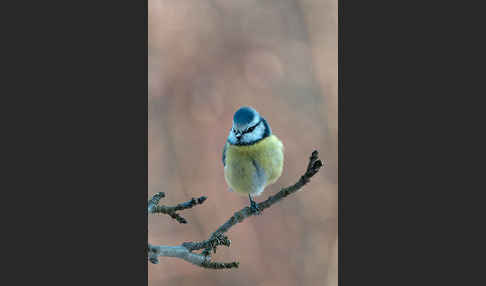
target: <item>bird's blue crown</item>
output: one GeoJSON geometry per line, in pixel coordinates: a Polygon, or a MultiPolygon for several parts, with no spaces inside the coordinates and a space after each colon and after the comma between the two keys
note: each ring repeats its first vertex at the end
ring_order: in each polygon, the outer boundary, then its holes
{"type": "Polygon", "coordinates": [[[249,107],[242,107],[236,111],[233,118],[234,123],[238,125],[244,125],[248,124],[253,121],[258,114],[253,108],[249,107]]]}

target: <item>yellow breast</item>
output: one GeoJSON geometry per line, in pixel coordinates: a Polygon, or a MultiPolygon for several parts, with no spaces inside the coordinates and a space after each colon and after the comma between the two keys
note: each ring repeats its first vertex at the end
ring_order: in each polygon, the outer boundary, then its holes
{"type": "Polygon", "coordinates": [[[226,163],[224,171],[226,181],[231,188],[235,191],[242,194],[248,194],[259,195],[264,188],[269,185],[275,183],[282,173],[284,156],[283,153],[283,144],[275,135],[271,135],[266,138],[252,145],[242,146],[232,145],[226,142],[226,163]],[[255,179],[255,174],[257,171],[256,166],[259,166],[265,172],[265,181],[263,185],[258,183],[255,179]]]}

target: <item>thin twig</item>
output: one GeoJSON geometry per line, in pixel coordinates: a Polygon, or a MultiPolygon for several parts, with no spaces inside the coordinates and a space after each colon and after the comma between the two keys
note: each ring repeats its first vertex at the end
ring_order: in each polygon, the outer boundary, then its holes
{"type": "Polygon", "coordinates": [[[187,223],[187,220],[178,214],[176,211],[188,209],[193,207],[204,202],[208,198],[204,196],[197,199],[193,198],[187,202],[181,203],[175,206],[170,206],[158,205],[161,198],[165,197],[165,195],[162,191],[154,195],[148,202],[148,209],[149,213],[158,214],[167,214],[180,223],[185,224],[187,223]]]}

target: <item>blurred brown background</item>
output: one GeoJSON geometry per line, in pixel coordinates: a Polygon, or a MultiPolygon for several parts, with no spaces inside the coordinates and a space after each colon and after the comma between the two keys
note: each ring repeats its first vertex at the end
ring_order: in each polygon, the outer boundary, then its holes
{"type": "Polygon", "coordinates": [[[221,247],[213,258],[217,261],[240,261],[240,269],[220,271],[202,269],[177,258],[161,258],[159,265],[148,264],[149,285],[337,285],[337,89],[338,50],[337,45],[337,0],[149,0],[149,115],[148,161],[149,181],[148,197],[161,190],[167,193],[163,203],[171,205],[204,195],[209,199],[201,206],[180,213],[189,221],[185,226],[165,216],[149,216],[149,239],[152,244],[177,245],[185,241],[204,240],[236,211],[248,204],[248,198],[229,192],[223,176],[222,149],[232,124],[232,116],[239,106],[251,105],[266,118],[275,134],[282,140],[285,146],[285,163],[283,175],[277,183],[267,188],[257,201],[262,201],[281,188],[294,183],[304,171],[312,150],[317,149],[326,165],[303,190],[266,210],[262,216],[250,218],[232,228],[227,234],[232,242],[231,248],[221,247]]]}

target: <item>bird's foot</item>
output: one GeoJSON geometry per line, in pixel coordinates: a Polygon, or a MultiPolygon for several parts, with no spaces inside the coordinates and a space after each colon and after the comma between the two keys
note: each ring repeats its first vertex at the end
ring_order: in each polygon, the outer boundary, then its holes
{"type": "Polygon", "coordinates": [[[257,215],[261,215],[262,213],[262,212],[255,201],[251,200],[250,205],[250,209],[252,213],[256,213],[257,215]]]}

